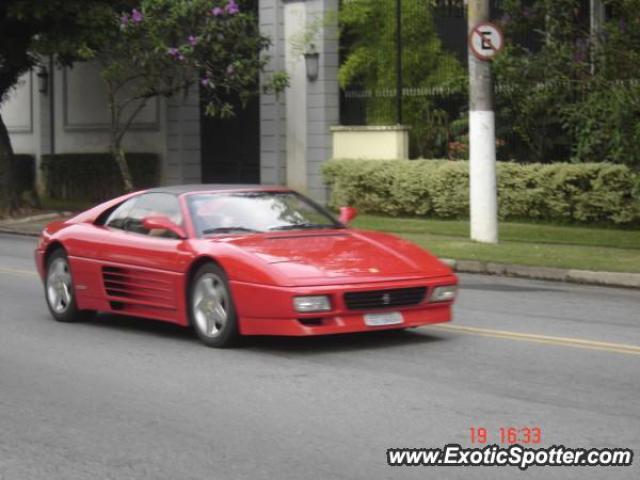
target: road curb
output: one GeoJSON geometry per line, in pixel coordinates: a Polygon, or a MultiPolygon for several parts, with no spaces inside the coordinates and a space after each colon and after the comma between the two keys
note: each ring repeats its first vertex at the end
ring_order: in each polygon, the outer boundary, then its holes
{"type": "Polygon", "coordinates": [[[39,237],[40,234],[35,232],[22,231],[18,229],[14,229],[1,226],[0,227],[0,233],[3,234],[8,234],[20,236],[33,237],[39,237]]]}
{"type": "Polygon", "coordinates": [[[12,219],[0,221],[0,233],[34,237],[38,237],[47,224],[55,220],[64,220],[72,216],[74,212],[63,211],[58,212],[52,212],[25,217],[17,219],[12,219]]]}
{"type": "Polygon", "coordinates": [[[640,288],[640,273],[605,272],[545,267],[539,267],[467,260],[440,259],[445,263],[452,267],[455,272],[484,274],[557,281],[604,286],[634,288],[640,288]]]}
{"type": "Polygon", "coordinates": [[[39,214],[6,221],[6,220],[1,223],[5,226],[19,225],[27,223],[35,222],[39,221],[52,220],[62,215],[62,213],[58,212],[51,212],[49,213],[39,214]]]}

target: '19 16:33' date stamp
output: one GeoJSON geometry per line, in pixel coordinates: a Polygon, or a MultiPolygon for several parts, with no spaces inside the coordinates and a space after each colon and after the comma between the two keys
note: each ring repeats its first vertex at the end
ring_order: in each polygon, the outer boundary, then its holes
{"type": "Polygon", "coordinates": [[[542,439],[542,429],[538,426],[526,426],[524,427],[502,427],[492,430],[482,427],[470,427],[469,431],[471,444],[485,444],[492,443],[513,445],[511,444],[532,445],[536,445],[541,443],[542,439]]]}

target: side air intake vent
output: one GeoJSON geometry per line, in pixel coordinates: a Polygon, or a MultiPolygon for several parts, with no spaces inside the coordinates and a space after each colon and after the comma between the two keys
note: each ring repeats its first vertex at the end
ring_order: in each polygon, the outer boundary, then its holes
{"type": "Polygon", "coordinates": [[[111,302],[116,301],[123,304],[121,309],[126,310],[127,305],[140,305],[158,308],[175,309],[175,299],[173,286],[170,281],[160,278],[156,273],[141,270],[108,266],[102,268],[102,275],[105,291],[111,302]]]}

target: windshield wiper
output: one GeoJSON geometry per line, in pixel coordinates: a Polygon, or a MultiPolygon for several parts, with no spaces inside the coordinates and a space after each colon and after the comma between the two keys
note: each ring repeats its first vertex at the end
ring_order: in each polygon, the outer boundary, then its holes
{"type": "Polygon", "coordinates": [[[231,226],[229,227],[221,227],[211,228],[203,230],[202,234],[206,235],[209,234],[221,233],[240,232],[259,232],[256,230],[240,226],[231,226]]]}
{"type": "Polygon", "coordinates": [[[304,229],[326,229],[343,228],[342,226],[329,224],[302,223],[296,224],[287,225],[272,227],[269,229],[270,231],[304,229]]]}

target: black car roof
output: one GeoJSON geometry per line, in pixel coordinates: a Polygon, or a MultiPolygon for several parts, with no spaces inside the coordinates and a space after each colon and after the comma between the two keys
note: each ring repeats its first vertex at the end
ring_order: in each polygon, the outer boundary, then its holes
{"type": "Polygon", "coordinates": [[[189,185],[178,185],[157,187],[148,190],[144,193],[169,193],[177,195],[188,193],[197,192],[226,191],[246,190],[259,191],[289,191],[289,188],[281,186],[253,184],[193,184],[189,185]]]}

